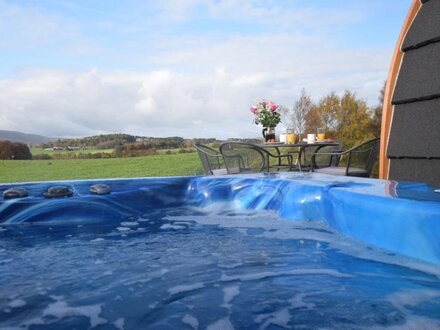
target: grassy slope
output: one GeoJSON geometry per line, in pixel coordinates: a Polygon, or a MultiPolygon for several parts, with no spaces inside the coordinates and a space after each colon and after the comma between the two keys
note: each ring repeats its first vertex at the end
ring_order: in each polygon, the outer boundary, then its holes
{"type": "Polygon", "coordinates": [[[175,176],[201,174],[201,165],[197,153],[189,153],[187,154],[157,155],[145,157],[125,158],[99,159],[69,160],[50,160],[8,161],[0,160],[0,182],[17,182],[74,179],[110,178],[129,177],[170,176],[175,176]]]}

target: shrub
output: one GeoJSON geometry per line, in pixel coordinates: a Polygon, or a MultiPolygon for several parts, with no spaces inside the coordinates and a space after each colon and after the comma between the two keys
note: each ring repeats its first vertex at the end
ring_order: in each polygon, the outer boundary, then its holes
{"type": "Polygon", "coordinates": [[[51,155],[47,154],[35,154],[37,155],[33,155],[32,159],[37,160],[50,160],[54,158],[51,155]]]}
{"type": "Polygon", "coordinates": [[[9,160],[27,160],[32,159],[32,155],[27,145],[22,143],[15,143],[8,141],[0,141],[0,159],[9,160]]]}
{"type": "Polygon", "coordinates": [[[128,144],[124,145],[119,148],[115,148],[114,153],[113,153],[115,157],[136,157],[153,155],[157,154],[156,150],[149,144],[143,144],[138,143],[134,144],[128,144]]]}

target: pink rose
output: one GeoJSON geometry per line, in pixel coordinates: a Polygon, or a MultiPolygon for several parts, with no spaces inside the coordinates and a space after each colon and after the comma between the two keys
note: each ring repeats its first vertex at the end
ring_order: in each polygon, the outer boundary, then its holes
{"type": "Polygon", "coordinates": [[[257,110],[258,109],[254,106],[253,105],[250,109],[250,112],[255,113],[257,110]]]}
{"type": "Polygon", "coordinates": [[[269,110],[272,112],[276,111],[278,107],[278,105],[272,102],[269,102],[269,110]]]}

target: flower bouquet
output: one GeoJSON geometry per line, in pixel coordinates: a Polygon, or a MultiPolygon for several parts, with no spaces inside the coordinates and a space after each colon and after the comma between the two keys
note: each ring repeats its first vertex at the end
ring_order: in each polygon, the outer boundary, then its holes
{"type": "Polygon", "coordinates": [[[272,101],[267,101],[263,99],[255,105],[250,108],[250,110],[254,115],[254,121],[256,125],[260,124],[264,127],[262,132],[265,142],[276,142],[275,135],[275,128],[277,124],[281,122],[281,116],[277,111],[280,107],[272,101]]]}
{"type": "Polygon", "coordinates": [[[250,108],[250,110],[254,115],[254,121],[256,125],[260,124],[264,127],[276,127],[281,121],[281,116],[277,111],[280,106],[271,101],[267,101],[263,99],[255,105],[250,108]]]}

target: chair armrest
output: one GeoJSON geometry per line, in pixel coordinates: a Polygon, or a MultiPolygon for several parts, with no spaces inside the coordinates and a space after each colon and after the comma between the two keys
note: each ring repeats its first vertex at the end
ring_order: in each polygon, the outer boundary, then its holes
{"type": "Polygon", "coordinates": [[[344,155],[346,154],[350,154],[351,150],[350,148],[349,150],[345,151],[341,151],[323,152],[316,152],[312,154],[311,159],[311,167],[312,173],[316,167],[317,169],[318,167],[316,163],[316,156],[326,155],[332,157],[338,157],[337,163],[339,163],[340,158],[344,155]]]}
{"type": "Polygon", "coordinates": [[[213,149],[211,153],[210,149],[209,151],[205,149],[202,149],[196,146],[193,147],[198,151],[210,156],[215,157],[222,157],[221,153],[218,152],[214,150],[213,149]]]}
{"type": "Polygon", "coordinates": [[[229,173],[230,173],[230,169],[228,165],[230,163],[226,160],[229,159],[235,159],[237,163],[239,169],[244,169],[246,166],[246,162],[240,154],[226,154],[228,155],[223,154],[222,156],[225,161],[225,166],[228,172],[229,173]]]}
{"type": "Polygon", "coordinates": [[[214,157],[220,157],[221,159],[222,155],[219,153],[213,153],[206,151],[201,151],[207,155],[214,157]]]}
{"type": "Polygon", "coordinates": [[[288,162],[289,170],[291,170],[293,162],[293,158],[292,155],[287,154],[273,155],[271,153],[267,153],[267,170],[269,171],[270,166],[269,161],[269,157],[271,157],[277,159],[278,159],[278,166],[282,165],[281,159],[282,159],[286,158],[288,162]]]}

